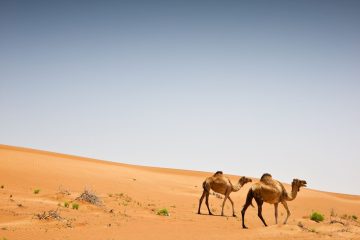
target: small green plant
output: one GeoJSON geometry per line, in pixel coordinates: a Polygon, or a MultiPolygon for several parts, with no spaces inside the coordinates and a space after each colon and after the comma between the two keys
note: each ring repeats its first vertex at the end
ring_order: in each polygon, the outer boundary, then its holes
{"type": "Polygon", "coordinates": [[[352,219],[356,221],[358,218],[356,215],[352,215],[352,219]]]}
{"type": "Polygon", "coordinates": [[[34,194],[38,194],[40,191],[40,189],[35,189],[34,192],[34,194]]]}
{"type": "Polygon", "coordinates": [[[157,215],[164,216],[170,216],[170,215],[167,209],[165,208],[158,210],[157,215]]]}
{"type": "Polygon", "coordinates": [[[68,202],[64,202],[64,207],[68,208],[69,207],[69,203],[68,202]]]}
{"type": "Polygon", "coordinates": [[[324,220],[324,215],[320,213],[316,212],[314,212],[310,215],[310,219],[316,222],[320,222],[324,220]]]}
{"type": "Polygon", "coordinates": [[[73,203],[72,205],[72,209],[74,209],[78,210],[79,208],[79,204],[77,203],[73,203]]]}

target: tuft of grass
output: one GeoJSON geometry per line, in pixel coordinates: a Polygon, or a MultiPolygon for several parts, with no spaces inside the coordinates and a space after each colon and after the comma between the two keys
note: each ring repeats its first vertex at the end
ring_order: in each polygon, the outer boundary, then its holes
{"type": "Polygon", "coordinates": [[[157,211],[157,215],[164,216],[170,216],[170,215],[167,209],[166,208],[162,208],[164,209],[161,209],[157,211]]]}
{"type": "Polygon", "coordinates": [[[79,208],[79,204],[77,203],[73,203],[72,205],[72,209],[78,210],[79,208]]]}
{"type": "Polygon", "coordinates": [[[316,212],[314,212],[310,215],[310,219],[316,222],[322,222],[324,219],[324,215],[320,213],[316,212]]]}
{"type": "Polygon", "coordinates": [[[35,189],[33,193],[36,194],[38,194],[40,191],[40,189],[35,189]]]}
{"type": "Polygon", "coordinates": [[[69,207],[69,203],[65,201],[64,203],[64,207],[68,208],[69,207]]]}
{"type": "Polygon", "coordinates": [[[356,221],[356,220],[359,218],[355,215],[350,216],[352,217],[352,219],[356,221]]]}

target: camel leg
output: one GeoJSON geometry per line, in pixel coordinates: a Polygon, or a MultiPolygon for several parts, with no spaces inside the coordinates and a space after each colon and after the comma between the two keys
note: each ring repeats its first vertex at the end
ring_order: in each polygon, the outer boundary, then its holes
{"type": "Polygon", "coordinates": [[[258,216],[261,220],[266,227],[267,225],[262,215],[262,210],[263,200],[259,199],[260,198],[255,198],[256,201],[258,206],[258,216]]]}
{"type": "Polygon", "coordinates": [[[200,197],[199,203],[198,214],[200,214],[200,210],[201,208],[202,202],[206,194],[206,191],[203,191],[201,198],[200,197]]]}
{"type": "Polygon", "coordinates": [[[291,214],[290,212],[286,201],[282,201],[281,203],[282,203],[287,212],[287,215],[285,219],[284,224],[286,224],[288,219],[291,214]]]}
{"type": "Polygon", "coordinates": [[[242,226],[244,229],[248,229],[247,228],[245,224],[245,213],[247,209],[252,203],[253,196],[253,192],[251,188],[248,192],[247,196],[246,201],[241,212],[242,216],[242,226]]]}
{"type": "Polygon", "coordinates": [[[211,193],[207,192],[206,193],[206,198],[205,202],[209,213],[209,215],[213,215],[210,210],[209,205],[209,201],[208,203],[209,198],[209,194],[211,193]]]}
{"type": "Polygon", "coordinates": [[[278,203],[276,203],[274,204],[275,210],[275,222],[277,225],[278,221],[278,203]]]}
{"type": "Polygon", "coordinates": [[[224,209],[225,203],[227,199],[229,196],[230,195],[226,193],[224,199],[223,203],[222,204],[222,209],[221,216],[224,216],[224,209]]]}
{"type": "Polygon", "coordinates": [[[236,216],[234,209],[234,203],[232,199],[231,199],[229,195],[228,197],[232,205],[233,215],[233,217],[237,217],[236,216]]]}

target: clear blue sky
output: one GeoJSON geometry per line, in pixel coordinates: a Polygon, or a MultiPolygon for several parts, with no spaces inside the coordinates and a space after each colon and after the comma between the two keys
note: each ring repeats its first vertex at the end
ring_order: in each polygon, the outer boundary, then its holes
{"type": "Polygon", "coordinates": [[[281,181],[290,182],[295,177],[308,180],[309,187],[329,191],[360,194],[359,172],[360,168],[360,1],[129,1],[26,1],[2,0],[0,6],[0,143],[34,148],[134,164],[212,171],[221,170],[227,173],[258,177],[266,171],[281,181]]]}

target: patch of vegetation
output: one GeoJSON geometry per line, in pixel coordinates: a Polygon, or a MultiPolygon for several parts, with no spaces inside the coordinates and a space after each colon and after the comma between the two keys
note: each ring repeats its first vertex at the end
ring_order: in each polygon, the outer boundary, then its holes
{"type": "Polygon", "coordinates": [[[301,228],[301,229],[305,231],[314,233],[318,233],[314,228],[310,229],[305,226],[302,222],[298,222],[297,226],[301,228]]]}
{"type": "Polygon", "coordinates": [[[38,194],[40,191],[40,189],[35,189],[33,193],[36,194],[38,194]]]}
{"type": "Polygon", "coordinates": [[[66,189],[61,186],[59,186],[59,192],[57,193],[61,194],[66,195],[71,195],[70,191],[66,189]]]}
{"type": "Polygon", "coordinates": [[[356,221],[358,218],[356,215],[352,215],[351,218],[356,221]]]}
{"type": "Polygon", "coordinates": [[[57,220],[61,220],[63,219],[59,214],[57,211],[58,210],[49,210],[51,211],[40,213],[42,214],[36,214],[35,216],[40,220],[49,220],[53,219],[57,220]]]}
{"type": "Polygon", "coordinates": [[[64,207],[68,208],[69,206],[69,204],[66,200],[64,203],[64,207]]]}
{"type": "Polygon", "coordinates": [[[310,215],[310,219],[316,222],[322,222],[324,219],[324,215],[320,213],[316,212],[314,212],[310,215]]]}
{"type": "Polygon", "coordinates": [[[161,209],[157,211],[157,215],[164,216],[170,216],[170,215],[167,209],[166,208],[162,208],[164,209],[161,209]]]}
{"type": "Polygon", "coordinates": [[[331,209],[330,216],[332,217],[336,217],[337,215],[334,210],[335,209],[331,209]]]}
{"type": "Polygon", "coordinates": [[[79,208],[79,204],[77,203],[73,203],[72,205],[72,209],[78,210],[79,208]]]}
{"type": "Polygon", "coordinates": [[[90,191],[85,189],[83,193],[77,198],[75,199],[78,200],[84,201],[95,205],[101,205],[101,201],[99,197],[95,195],[96,194],[90,191]]]}

